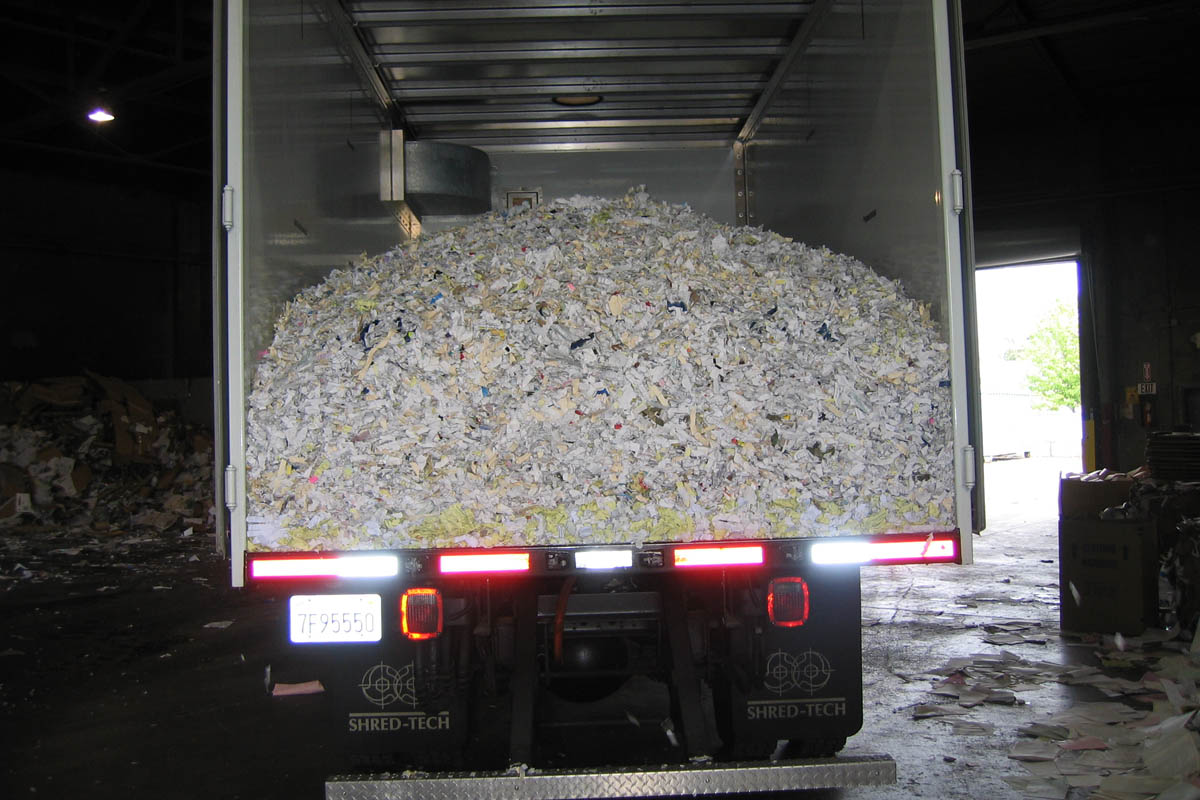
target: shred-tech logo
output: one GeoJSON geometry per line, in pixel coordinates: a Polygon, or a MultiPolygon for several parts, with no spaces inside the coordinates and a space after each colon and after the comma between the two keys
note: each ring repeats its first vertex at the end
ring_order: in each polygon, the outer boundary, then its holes
{"type": "Polygon", "coordinates": [[[417,704],[415,681],[415,671],[412,663],[398,669],[383,662],[366,669],[359,683],[359,687],[367,701],[383,709],[395,703],[401,703],[414,708],[417,704]]]}
{"type": "Polygon", "coordinates": [[[389,733],[403,731],[421,733],[450,730],[451,724],[450,712],[445,710],[430,714],[415,709],[418,703],[414,667],[413,663],[397,668],[382,662],[366,669],[358,685],[365,699],[381,710],[377,712],[351,712],[348,716],[348,730],[352,733],[389,733]],[[396,704],[408,707],[412,710],[384,710],[396,704]]]}
{"type": "Polygon", "coordinates": [[[830,661],[825,655],[811,649],[798,653],[790,653],[779,649],[768,658],[764,679],[764,687],[769,691],[780,696],[795,692],[802,692],[812,695],[825,687],[830,681],[833,671],[830,661]]]}

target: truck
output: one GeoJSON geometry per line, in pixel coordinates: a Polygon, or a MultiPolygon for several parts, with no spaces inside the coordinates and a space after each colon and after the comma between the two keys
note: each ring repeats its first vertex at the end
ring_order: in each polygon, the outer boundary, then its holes
{"type": "MultiPolygon", "coordinates": [[[[280,656],[274,675],[321,680],[330,739],[341,741],[356,767],[326,783],[327,797],[435,794],[548,797],[637,796],[810,788],[893,781],[896,764],[886,755],[842,752],[863,721],[859,569],[865,565],[971,563],[971,532],[982,528],[977,379],[973,376],[971,231],[958,0],[912,0],[725,3],[718,0],[452,0],[217,0],[214,4],[214,353],[218,530],[234,583],[281,604],[280,656]],[[945,417],[944,439],[924,441],[948,466],[932,476],[942,508],[903,517],[822,513],[823,527],[789,526],[787,514],[767,527],[608,529],[602,539],[558,536],[546,510],[527,536],[457,529],[424,539],[381,536],[378,524],[352,536],[329,535],[327,507],[300,533],[283,510],[295,493],[271,507],[256,487],[263,475],[254,437],[272,425],[271,410],[253,397],[262,375],[313,369],[281,357],[271,337],[302,308],[331,300],[335,269],[351,284],[377,253],[421,253],[422,242],[490,213],[493,226],[575,212],[592,215],[577,226],[616,224],[595,198],[644,204],[640,190],[725,226],[705,246],[725,252],[733,240],[784,248],[817,243],[814,259],[862,261],[907,292],[946,356],[933,413],[945,417]]],[[[377,311],[378,283],[336,340],[354,349],[359,381],[389,352],[424,333],[401,319],[429,314],[444,293],[422,295],[423,310],[377,311]]],[[[278,459],[279,482],[318,485],[336,473],[348,507],[356,472],[307,455],[278,459]]],[[[642,425],[676,412],[681,430],[707,445],[695,415],[665,403],[640,405],[642,425]]],[[[525,289],[493,260],[473,273],[500,294],[525,289]]],[[[288,397],[317,429],[341,424],[319,401],[288,397]]],[[[870,463],[840,475],[815,467],[819,482],[871,486],[870,463]]],[[[411,267],[446,283],[448,299],[463,300],[450,275],[415,256],[411,267]]],[[[866,416],[894,414],[868,391],[857,400],[866,416]]],[[[663,318],[688,312],[686,299],[663,296],[663,318]]],[[[817,442],[794,458],[822,462],[833,448],[817,442]]],[[[596,332],[575,331],[561,347],[593,346],[596,332]]],[[[414,484],[397,478],[394,487],[373,490],[380,504],[414,484]]],[[[417,481],[433,468],[409,458],[417,481]]],[[[819,335],[840,342],[824,322],[819,335]]]]}

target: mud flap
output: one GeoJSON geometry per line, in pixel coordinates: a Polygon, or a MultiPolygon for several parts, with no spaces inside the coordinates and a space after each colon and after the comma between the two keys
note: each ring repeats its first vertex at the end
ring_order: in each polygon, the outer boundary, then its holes
{"type": "Polygon", "coordinates": [[[714,700],[727,750],[735,754],[769,755],[777,740],[787,740],[795,746],[793,751],[807,755],[831,755],[862,727],[862,681],[861,614],[858,567],[819,569],[804,575],[810,590],[810,613],[807,622],[797,627],[777,627],[766,621],[756,639],[753,655],[741,664],[733,664],[714,688],[714,700]]]}
{"type": "Polygon", "coordinates": [[[398,761],[424,766],[452,765],[461,753],[470,729],[466,691],[439,677],[429,666],[430,654],[437,643],[400,641],[367,651],[354,651],[353,657],[338,659],[328,687],[347,752],[353,755],[396,755],[398,761]]]}

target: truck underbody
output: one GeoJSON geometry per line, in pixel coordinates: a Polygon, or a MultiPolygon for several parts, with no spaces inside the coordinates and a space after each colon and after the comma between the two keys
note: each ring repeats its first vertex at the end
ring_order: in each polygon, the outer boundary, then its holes
{"type": "MultiPolygon", "coordinates": [[[[869,550],[853,558],[830,557],[817,542],[797,540],[609,549],[588,548],[446,553],[437,551],[295,557],[263,554],[250,558],[250,583],[287,601],[286,659],[275,675],[318,680],[326,687],[329,731],[344,744],[348,769],[446,771],[439,780],[463,780],[452,771],[468,768],[503,779],[516,764],[544,775],[581,774],[562,770],[682,769],[785,758],[833,757],[862,725],[859,564],[872,561],[869,550]]],[[[881,546],[876,562],[949,561],[956,557],[956,533],[856,541],[857,547],[881,546]]],[[[829,769],[841,769],[851,762],[823,761],[829,769]]]]}

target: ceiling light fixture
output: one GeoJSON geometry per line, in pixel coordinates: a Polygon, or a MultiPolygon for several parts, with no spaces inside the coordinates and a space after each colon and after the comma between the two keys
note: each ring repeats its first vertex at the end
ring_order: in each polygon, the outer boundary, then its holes
{"type": "Polygon", "coordinates": [[[113,121],[115,117],[108,108],[102,105],[99,105],[92,108],[87,114],[87,118],[94,123],[105,123],[113,121]]]}

